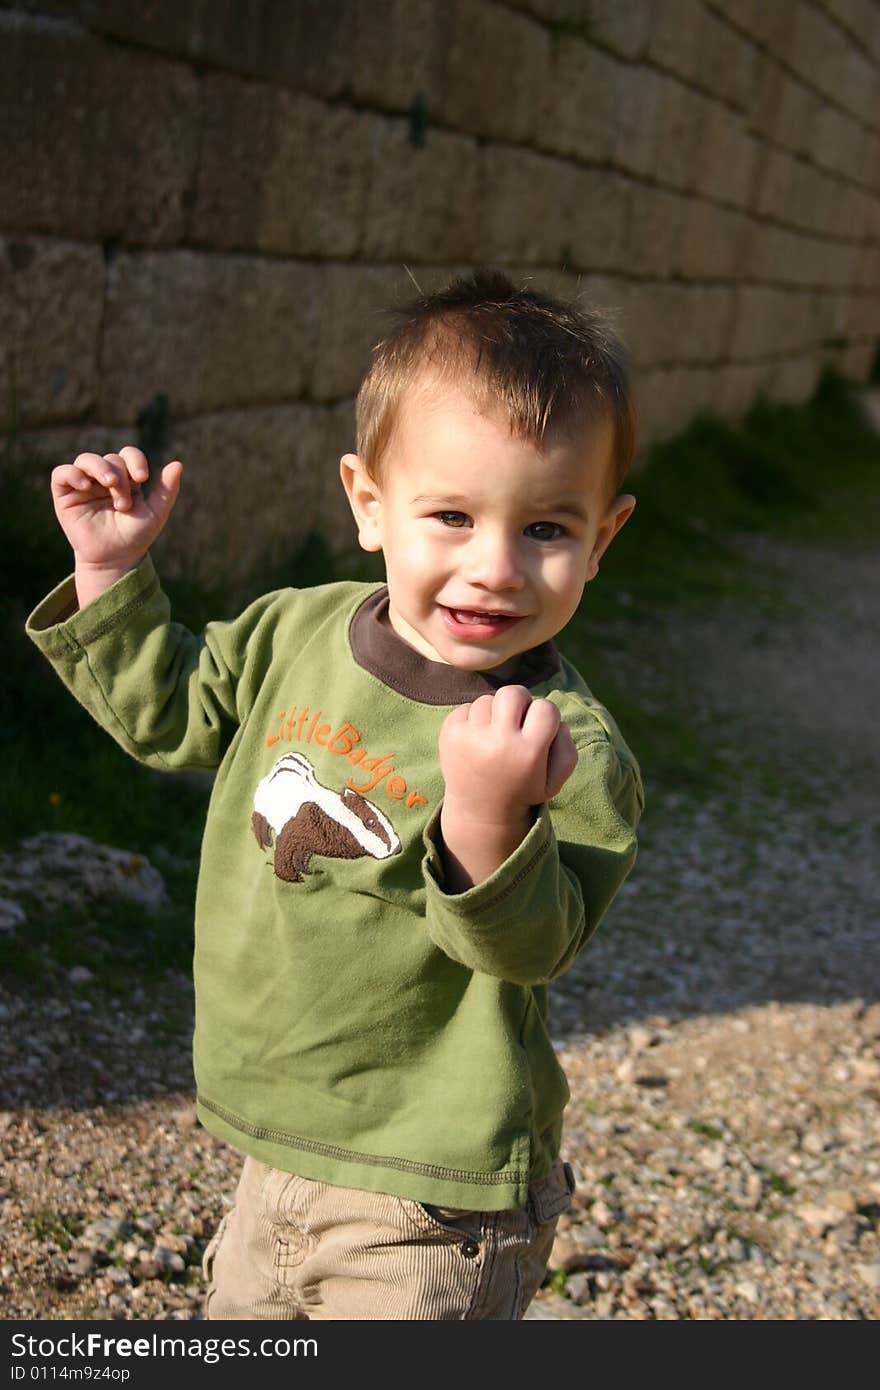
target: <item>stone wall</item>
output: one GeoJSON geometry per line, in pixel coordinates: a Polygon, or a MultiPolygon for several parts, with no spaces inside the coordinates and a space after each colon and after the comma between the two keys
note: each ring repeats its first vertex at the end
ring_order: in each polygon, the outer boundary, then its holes
{"type": "Polygon", "coordinates": [[[167,448],[186,460],[186,522],[167,543],[168,563],[209,579],[218,565],[244,580],[261,557],[290,548],[318,521],[337,543],[354,540],[337,479],[337,457],[353,444],[352,400],[388,303],[473,264],[498,264],[551,290],[580,293],[616,311],[635,360],[645,440],[671,433],[702,407],[736,417],[761,389],[782,400],[807,398],[825,362],[860,380],[869,373],[880,335],[880,2],[876,0],[64,0],[0,1],[0,366],[24,427],[58,460],[134,439],[140,411],[165,392],[173,421],[167,448]]]}

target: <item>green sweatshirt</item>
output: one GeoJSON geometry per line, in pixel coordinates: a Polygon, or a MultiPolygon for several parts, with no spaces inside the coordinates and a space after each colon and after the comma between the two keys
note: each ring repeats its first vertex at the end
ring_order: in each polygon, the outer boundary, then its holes
{"type": "Polygon", "coordinates": [[[131,755],[158,769],[217,768],[205,829],[196,908],[194,1057],[199,1117],[209,1131],[267,1164],[317,1180],[449,1206],[492,1210],[524,1205],[529,1182],[545,1176],[558,1154],[568,1087],[546,1030],[547,982],[566,970],[597,925],[635,861],[635,828],[644,802],[638,768],[610,716],[551,642],[525,654],[511,679],[556,702],[579,751],[578,766],[558,796],[541,808],[523,842],[489,878],[461,893],[446,893],[437,842],[443,787],[437,752],[439,729],[452,708],[498,687],[490,676],[430,661],[401,640],[388,623],[384,586],[344,583],[267,594],[234,621],[211,623],[199,638],[170,620],[167,602],[149,559],[81,611],[68,579],[31,614],[27,631],[77,698],[131,755]]]}

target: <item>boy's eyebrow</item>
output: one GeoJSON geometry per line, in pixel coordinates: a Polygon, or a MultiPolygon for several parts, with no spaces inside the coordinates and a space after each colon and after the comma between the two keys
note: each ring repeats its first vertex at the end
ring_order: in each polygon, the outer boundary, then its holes
{"type": "Polygon", "coordinates": [[[411,499],[412,503],[438,503],[442,502],[469,505],[471,500],[461,495],[444,493],[436,495],[420,494],[415,496],[411,499]]]}
{"type": "MultiPolygon", "coordinates": [[[[568,514],[585,521],[589,519],[587,509],[580,499],[562,499],[555,502],[530,504],[529,509],[536,514],[568,514]]],[[[411,499],[412,504],[423,503],[461,506],[464,509],[472,504],[472,499],[458,494],[418,494],[411,499]]]]}

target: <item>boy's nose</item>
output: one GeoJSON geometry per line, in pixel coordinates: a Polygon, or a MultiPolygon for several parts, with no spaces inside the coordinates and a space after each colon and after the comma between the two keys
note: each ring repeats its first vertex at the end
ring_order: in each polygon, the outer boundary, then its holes
{"type": "Polygon", "coordinates": [[[506,589],[522,587],[523,581],[518,544],[509,537],[485,531],[475,535],[467,550],[464,568],[466,578],[475,585],[496,591],[506,589]]]}

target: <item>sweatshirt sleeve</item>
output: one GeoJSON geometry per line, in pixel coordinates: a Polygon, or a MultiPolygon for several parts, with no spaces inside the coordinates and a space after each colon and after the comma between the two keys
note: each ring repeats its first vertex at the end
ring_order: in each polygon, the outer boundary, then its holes
{"type": "Polygon", "coordinates": [[[248,635],[257,629],[273,596],[268,594],[233,622],[210,623],[200,637],[170,619],[169,605],[149,557],[82,610],[77,607],[73,578],[68,578],[34,609],[25,630],[72,693],[125,750],[140,761],[160,769],[207,769],[217,767],[244,713],[247,696],[248,635]]]}
{"type": "Polygon", "coordinates": [[[542,806],[530,830],[510,857],[487,879],[456,895],[443,892],[443,861],[438,849],[440,809],[435,812],[424,832],[426,852],[423,862],[428,930],[435,944],[453,959],[470,968],[522,985],[542,984],[564,973],[596,928],[635,862],[637,848],[636,829],[644,803],[640,774],[633,759],[621,753],[608,738],[600,737],[578,748],[579,764],[558,796],[542,806]]]}

